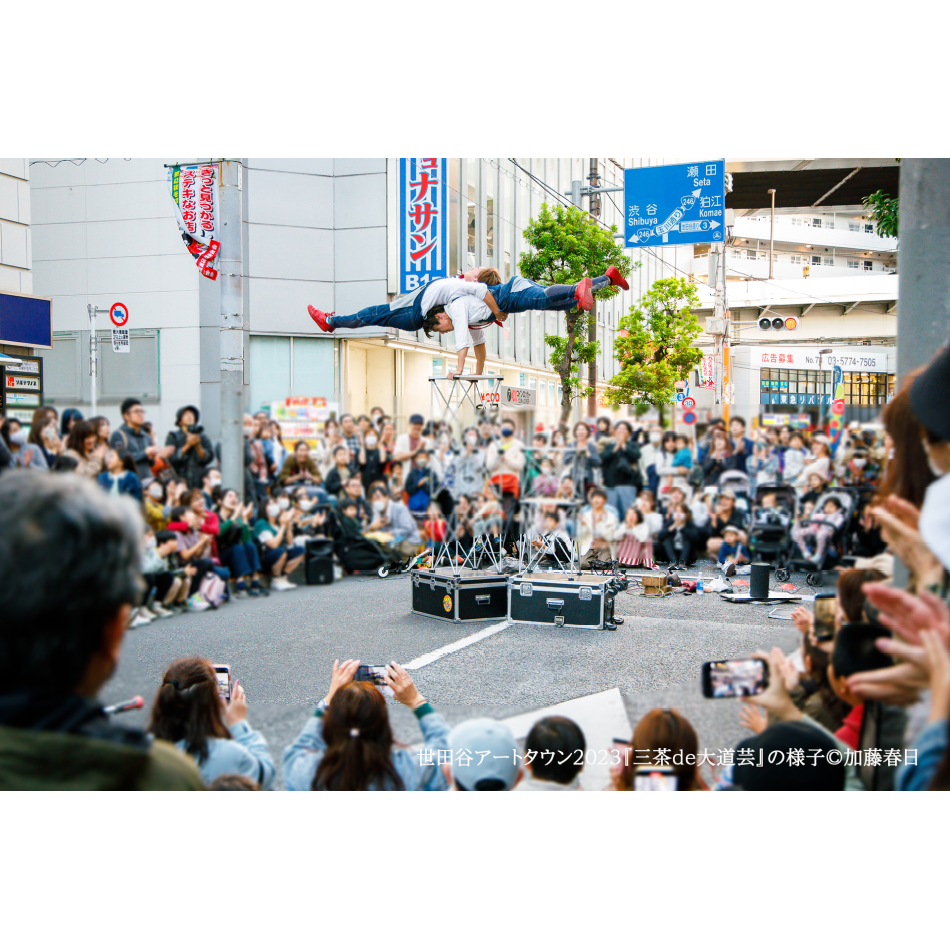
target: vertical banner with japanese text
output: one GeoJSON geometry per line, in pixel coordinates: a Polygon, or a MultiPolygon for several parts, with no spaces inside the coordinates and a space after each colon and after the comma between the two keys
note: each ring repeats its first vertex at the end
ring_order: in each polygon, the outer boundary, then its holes
{"type": "Polygon", "coordinates": [[[841,441],[843,418],[845,409],[842,365],[838,363],[833,366],[833,382],[832,387],[831,410],[828,421],[828,432],[831,454],[833,458],[841,441]]]}
{"type": "Polygon", "coordinates": [[[219,168],[217,164],[200,165],[174,165],[168,167],[168,187],[176,208],[176,215],[182,239],[203,276],[213,280],[218,276],[211,263],[221,247],[218,239],[219,217],[218,188],[219,168]]]}
{"type": "Polygon", "coordinates": [[[408,293],[435,279],[447,276],[449,244],[448,238],[449,210],[447,195],[448,166],[446,158],[405,158],[399,160],[399,280],[398,293],[408,293]]]}
{"type": "Polygon", "coordinates": [[[715,389],[714,368],[714,361],[715,357],[712,355],[704,355],[701,360],[699,370],[699,381],[696,388],[715,389]]]}

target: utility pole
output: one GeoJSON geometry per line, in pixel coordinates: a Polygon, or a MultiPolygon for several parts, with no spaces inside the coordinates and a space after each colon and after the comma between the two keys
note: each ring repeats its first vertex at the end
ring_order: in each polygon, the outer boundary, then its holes
{"type": "Polygon", "coordinates": [[[96,315],[99,309],[95,305],[87,304],[87,311],[90,323],[90,366],[91,388],[91,411],[93,417],[97,415],[97,349],[96,326],[96,315]]]}
{"type": "Polygon", "coordinates": [[[220,256],[221,302],[220,347],[221,464],[223,485],[236,488],[243,497],[244,474],[243,416],[244,354],[243,257],[243,167],[241,161],[221,161],[220,189],[221,243],[220,256]]]}
{"type": "Polygon", "coordinates": [[[775,201],[776,189],[768,189],[768,192],[771,196],[771,213],[770,236],[769,265],[769,280],[773,279],[774,241],[774,227],[775,201]]]}

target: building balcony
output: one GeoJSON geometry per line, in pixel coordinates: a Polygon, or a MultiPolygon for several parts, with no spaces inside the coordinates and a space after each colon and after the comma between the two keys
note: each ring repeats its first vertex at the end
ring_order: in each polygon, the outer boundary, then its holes
{"type": "MultiPolygon", "coordinates": [[[[822,227],[814,227],[803,225],[793,225],[787,215],[776,216],[774,239],[776,243],[789,244],[804,247],[810,246],[847,251],[873,251],[883,253],[896,253],[898,241],[894,238],[883,238],[874,233],[865,232],[863,222],[861,231],[849,230],[847,221],[842,220],[832,227],[830,221],[824,221],[822,227]]],[[[768,217],[755,218],[736,216],[732,234],[735,240],[744,238],[748,241],[770,241],[770,221],[768,217]]]]}
{"type": "MultiPolygon", "coordinates": [[[[805,279],[804,268],[808,267],[808,279],[821,280],[828,278],[845,279],[857,279],[876,276],[888,276],[897,269],[891,268],[883,269],[879,260],[873,260],[873,269],[865,269],[862,260],[860,268],[849,267],[844,259],[834,264],[815,264],[803,255],[801,263],[790,263],[784,254],[785,259],[774,262],[772,272],[773,279],[805,279]]],[[[769,262],[767,257],[754,260],[744,257],[737,257],[728,252],[726,260],[727,274],[730,281],[736,278],[768,279],[769,275],[769,262]]],[[[702,278],[708,271],[708,263],[700,257],[696,262],[695,273],[702,278]]]]}

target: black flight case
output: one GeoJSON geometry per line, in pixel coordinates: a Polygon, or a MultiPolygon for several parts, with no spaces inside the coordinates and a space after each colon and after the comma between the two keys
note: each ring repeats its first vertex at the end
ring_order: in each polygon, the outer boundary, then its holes
{"type": "Polygon", "coordinates": [[[508,606],[507,619],[512,622],[609,630],[616,629],[614,606],[616,591],[615,580],[611,576],[589,573],[527,572],[508,577],[508,606]]]}
{"type": "Polygon", "coordinates": [[[412,612],[454,623],[470,622],[505,619],[507,610],[507,576],[494,570],[478,570],[464,568],[436,567],[428,569],[415,569],[411,571],[412,599],[412,612]]]}

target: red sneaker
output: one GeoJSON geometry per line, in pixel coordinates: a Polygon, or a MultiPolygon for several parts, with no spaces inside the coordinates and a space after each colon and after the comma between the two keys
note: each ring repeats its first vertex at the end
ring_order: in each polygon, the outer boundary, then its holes
{"type": "Polygon", "coordinates": [[[317,309],[311,305],[308,305],[308,311],[311,317],[324,332],[332,333],[335,329],[329,323],[327,318],[336,314],[334,313],[327,314],[317,309]]]}
{"type": "Polygon", "coordinates": [[[628,283],[621,274],[616,266],[612,265],[605,272],[610,280],[611,285],[618,286],[625,290],[630,290],[628,283]]]}
{"type": "Polygon", "coordinates": [[[576,285],[575,296],[579,307],[585,311],[589,311],[593,308],[594,300],[592,290],[592,281],[590,277],[585,277],[576,285]]]}

